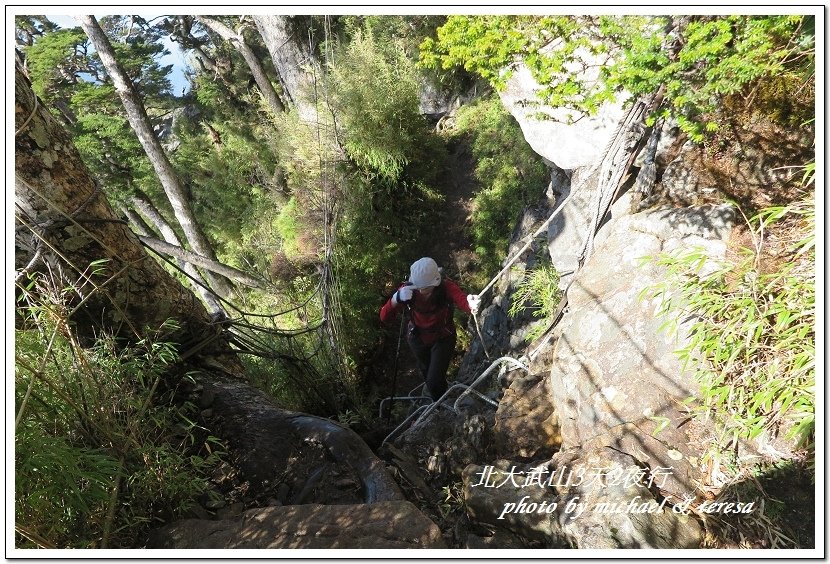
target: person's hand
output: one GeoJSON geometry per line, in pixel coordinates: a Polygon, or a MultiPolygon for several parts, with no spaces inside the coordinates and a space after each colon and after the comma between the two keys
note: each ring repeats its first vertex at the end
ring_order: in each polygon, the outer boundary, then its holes
{"type": "Polygon", "coordinates": [[[467,302],[470,308],[472,314],[475,315],[478,313],[480,305],[480,296],[471,294],[467,296],[467,302]]]}
{"type": "Polygon", "coordinates": [[[412,299],[413,288],[409,285],[402,287],[397,291],[393,297],[396,304],[400,304],[408,302],[412,299]]]}

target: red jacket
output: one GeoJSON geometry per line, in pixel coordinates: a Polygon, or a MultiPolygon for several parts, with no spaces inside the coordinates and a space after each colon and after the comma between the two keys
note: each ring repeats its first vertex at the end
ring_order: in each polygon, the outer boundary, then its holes
{"type": "MultiPolygon", "coordinates": [[[[415,327],[423,344],[428,345],[440,338],[456,334],[452,314],[452,304],[467,313],[471,313],[465,294],[455,282],[446,278],[441,281],[441,286],[435,288],[428,299],[419,291],[414,289],[411,303],[411,311],[410,328],[415,327]],[[443,291],[445,298],[439,299],[443,291]]],[[[394,304],[390,297],[380,310],[380,318],[383,323],[389,323],[395,320],[397,316],[404,308],[404,304],[394,304]]]]}

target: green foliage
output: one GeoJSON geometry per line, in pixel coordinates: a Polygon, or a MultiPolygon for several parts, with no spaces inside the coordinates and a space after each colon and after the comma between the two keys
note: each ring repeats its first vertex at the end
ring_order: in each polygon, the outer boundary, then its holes
{"type": "Polygon", "coordinates": [[[469,139],[475,161],[475,177],[480,187],[475,195],[471,234],[484,271],[497,271],[507,251],[509,239],[517,219],[528,205],[536,204],[542,196],[547,185],[546,166],[525,142],[518,124],[501,105],[498,97],[493,96],[458,109],[453,135],[469,139]]]}
{"type": "Polygon", "coordinates": [[[663,298],[661,313],[669,317],[667,326],[676,329],[679,320],[688,325],[689,343],[677,353],[694,370],[701,385],[701,413],[712,415],[719,431],[719,441],[711,447],[714,454],[736,439],[753,439],[765,432],[783,431],[800,446],[812,449],[815,419],[815,209],[811,199],[787,206],[766,209],[750,221],[756,248],[747,250],[741,260],[718,262],[708,259],[702,249],[691,249],[660,257],[658,262],[668,269],[667,281],[656,290],[663,298]],[[781,238],[790,237],[790,244],[780,249],[784,260],[761,254],[771,229],[781,238]],[[764,264],[767,260],[776,260],[774,269],[764,264]]]}
{"type": "MultiPolygon", "coordinates": [[[[296,331],[288,331],[265,333],[258,336],[258,346],[267,348],[267,354],[260,356],[244,356],[245,374],[251,383],[270,394],[282,408],[331,417],[352,405],[354,394],[348,375],[341,379],[338,374],[331,349],[320,342],[320,333],[313,330],[306,330],[298,327],[296,331]]],[[[315,322],[308,325],[313,327],[320,323],[321,314],[317,304],[309,303],[304,313],[315,316],[315,322]]],[[[281,316],[280,320],[283,327],[290,326],[292,319],[281,316]]],[[[298,326],[301,320],[294,319],[298,326]]]]}
{"type": "Polygon", "coordinates": [[[342,125],[343,144],[350,157],[361,167],[391,184],[400,180],[407,165],[423,154],[425,141],[429,147],[429,130],[424,119],[420,114],[418,104],[419,82],[413,62],[407,58],[404,52],[392,46],[381,46],[369,32],[358,32],[330,69],[332,86],[329,90],[338,120],[342,125]]]}
{"type": "Polygon", "coordinates": [[[524,271],[512,297],[512,302],[507,313],[512,317],[517,317],[529,306],[532,310],[533,316],[544,321],[529,331],[526,337],[526,341],[533,341],[542,335],[549,324],[553,322],[553,316],[558,305],[562,298],[562,292],[559,288],[559,275],[554,266],[550,264],[542,264],[528,271],[524,271]]]}
{"type": "MultiPolygon", "coordinates": [[[[102,336],[91,349],[81,348],[74,339],[63,333],[64,323],[56,303],[31,306],[28,313],[33,328],[15,331],[16,366],[15,385],[15,524],[22,536],[17,540],[18,547],[49,546],[60,548],[95,548],[104,540],[111,547],[131,547],[153,523],[183,516],[197,495],[209,489],[209,473],[223,452],[220,445],[191,422],[196,406],[176,406],[171,402],[172,392],[161,394],[163,376],[176,360],[176,352],[170,344],[151,336],[129,348],[123,348],[114,339],[102,336]]],[[[173,329],[167,325],[159,333],[173,329]]]]}
{"type": "Polygon", "coordinates": [[[453,514],[463,514],[466,510],[466,505],[464,499],[464,484],[460,481],[456,481],[442,487],[441,491],[440,500],[437,504],[437,508],[442,518],[447,518],[453,514]]]}
{"type": "Polygon", "coordinates": [[[336,272],[340,283],[346,290],[342,298],[342,307],[348,314],[344,319],[344,345],[352,358],[363,358],[372,351],[378,337],[379,327],[377,320],[378,311],[384,300],[385,285],[391,281],[402,280],[414,255],[421,249],[420,240],[435,225],[430,220],[444,196],[427,190],[421,184],[414,184],[409,197],[398,200],[395,194],[376,189],[372,183],[358,173],[348,178],[348,189],[343,206],[349,211],[338,222],[338,243],[335,249],[336,272]]]}
{"type": "Polygon", "coordinates": [[[298,234],[297,215],[297,199],[292,197],[282,208],[276,221],[276,227],[284,243],[283,250],[288,254],[297,254],[296,239],[298,234]]]}
{"type": "Polygon", "coordinates": [[[446,22],[447,16],[433,15],[366,15],[362,16],[343,16],[340,20],[345,32],[350,38],[369,33],[379,45],[394,45],[403,51],[410,60],[416,60],[418,56],[419,46],[424,37],[434,33],[435,29],[446,22]]]}
{"type": "Polygon", "coordinates": [[[663,86],[666,103],[660,113],[676,117],[682,129],[700,142],[705,132],[718,128],[709,115],[724,97],[745,91],[764,77],[773,77],[782,73],[794,73],[806,81],[812,75],[814,64],[814,26],[806,16],[679,16],[674,18],[633,16],[451,16],[445,25],[437,30],[437,38],[426,39],[421,47],[421,63],[427,66],[449,68],[458,64],[490,81],[497,88],[504,88],[510,67],[518,59],[523,60],[542,87],[538,97],[545,105],[570,108],[590,115],[621,90],[635,95],[652,94],[663,86]],[[578,76],[573,69],[594,67],[600,66],[597,76],[578,76]]]}
{"type": "Polygon", "coordinates": [[[227,264],[244,264],[243,255],[255,264],[262,264],[262,257],[254,257],[251,249],[244,246],[244,234],[254,231],[262,220],[270,216],[269,208],[274,206],[274,154],[259,136],[258,127],[244,126],[244,122],[227,121],[195,123],[178,129],[180,144],[173,156],[173,161],[181,177],[191,189],[193,209],[205,230],[216,243],[217,251],[227,264]],[[219,144],[208,141],[213,134],[219,135],[219,144]]]}
{"type": "MultiPolygon", "coordinates": [[[[116,200],[122,200],[130,195],[132,186],[136,186],[150,194],[157,194],[160,190],[157,178],[128,122],[121,102],[98,57],[91,48],[83,31],[79,28],[44,32],[25,52],[33,87],[70,131],[86,166],[116,200]]],[[[118,61],[139,92],[151,121],[155,124],[171,106],[168,75],[171,66],[159,66],[157,59],[165,53],[157,35],[148,32],[136,33],[136,26],[142,25],[140,17],[127,23],[119,17],[103,17],[99,23],[109,35],[118,61]]]]}
{"type": "Polygon", "coordinates": [[[29,72],[34,92],[46,101],[51,101],[60,95],[62,89],[70,88],[78,82],[74,74],[87,67],[88,63],[84,55],[84,45],[86,41],[86,36],[80,28],[55,31],[45,34],[25,50],[29,72]],[[68,68],[70,72],[64,72],[68,68]]]}
{"type": "MultiPolygon", "coordinates": [[[[337,119],[337,137],[349,158],[336,171],[340,211],[338,217],[334,260],[338,283],[343,289],[341,309],[345,312],[341,333],[344,339],[342,344],[350,359],[362,358],[373,350],[379,334],[377,315],[387,283],[400,277],[421,247],[424,234],[435,228],[430,220],[444,197],[433,188],[437,174],[444,164],[445,148],[418,111],[419,76],[417,70],[400,45],[382,44],[376,40],[371,29],[356,29],[351,42],[336,52],[326,89],[329,94],[330,109],[337,119]]],[[[299,198],[296,180],[320,177],[320,149],[316,138],[313,145],[307,142],[292,147],[295,162],[302,156],[301,165],[286,165],[294,195],[299,198]]],[[[323,156],[337,153],[337,149],[323,149],[323,156]]],[[[319,187],[322,179],[311,184],[319,187]]]]}
{"type": "MultiPolygon", "coordinates": [[[[553,107],[565,107],[588,113],[596,111],[603,102],[613,99],[612,85],[592,77],[580,77],[572,70],[581,66],[596,67],[599,63],[592,59],[607,60],[609,46],[598,33],[592,18],[581,16],[451,16],[445,25],[437,30],[437,40],[429,37],[421,44],[421,64],[431,68],[440,67],[446,69],[459,65],[489,81],[497,89],[504,89],[514,66],[520,59],[526,63],[536,81],[543,86],[538,95],[542,102],[553,107]],[[556,50],[541,51],[555,42],[556,50]]],[[[631,18],[632,23],[638,22],[643,18],[631,18]]]]}
{"type": "Polygon", "coordinates": [[[14,19],[15,23],[16,41],[16,46],[24,48],[31,46],[37,38],[41,37],[47,32],[56,31],[57,25],[52,22],[44,15],[15,15],[14,19]]]}
{"type": "Polygon", "coordinates": [[[517,55],[532,50],[533,46],[538,44],[538,40],[525,33],[526,25],[532,23],[536,18],[520,16],[450,16],[445,24],[437,29],[437,41],[432,38],[426,38],[421,45],[421,63],[428,67],[440,67],[446,70],[456,65],[461,65],[467,70],[478,74],[499,88],[504,86],[509,75],[504,72],[515,60],[517,55]]]}

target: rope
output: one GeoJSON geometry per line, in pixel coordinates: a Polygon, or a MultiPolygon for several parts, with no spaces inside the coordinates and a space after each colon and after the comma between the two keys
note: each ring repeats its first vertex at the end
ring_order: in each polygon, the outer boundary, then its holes
{"type": "MultiPolygon", "coordinates": [[[[35,194],[39,196],[47,205],[65,217],[65,224],[73,224],[81,228],[89,237],[111,253],[113,258],[123,261],[114,250],[83,226],[84,219],[73,217],[82,209],[100,192],[100,187],[96,187],[92,194],[72,213],[68,213],[62,210],[37,189],[25,180],[18,177],[19,181],[35,194]]],[[[211,294],[217,299],[238,313],[243,319],[247,316],[257,316],[243,311],[234,304],[215,293],[200,280],[196,279],[176,264],[150,247],[146,247],[165,263],[186,277],[192,282],[211,294]]],[[[33,233],[57,255],[61,258],[98,290],[103,288],[84,275],[83,271],[75,265],[57,249],[53,247],[42,237],[38,235],[34,225],[30,225],[19,214],[17,218],[22,225],[33,233]]],[[[231,321],[231,324],[241,325],[280,337],[291,337],[318,329],[320,325],[298,329],[292,332],[286,331],[271,331],[266,328],[251,324],[246,324],[239,321],[231,321]]],[[[217,333],[197,343],[189,350],[184,353],[181,357],[191,356],[219,337],[217,333]]],[[[301,304],[288,310],[267,316],[263,315],[258,316],[273,318],[295,311],[306,304],[301,304]]],[[[309,301],[319,290],[319,285],[309,297],[309,301]]],[[[42,224],[36,227],[45,228],[42,224]]],[[[122,317],[127,318],[123,311],[122,317]]],[[[135,328],[131,329],[138,334],[135,328]]]]}
{"type": "Polygon", "coordinates": [[[623,177],[628,167],[616,167],[615,178],[611,178],[611,170],[617,153],[621,148],[626,139],[626,135],[621,135],[623,128],[626,134],[634,128],[634,124],[641,121],[649,104],[639,101],[630,108],[625,117],[620,123],[602,160],[602,167],[598,181],[597,202],[594,216],[584,245],[579,257],[579,265],[583,264],[586,258],[593,253],[593,243],[601,221],[608,211],[623,177]]]}
{"type": "Polygon", "coordinates": [[[562,210],[567,202],[568,202],[576,191],[576,189],[572,189],[568,195],[559,205],[546,221],[529,237],[527,242],[520,248],[506,264],[477,295],[480,299],[516,261],[531,245],[535,239],[551,222],[562,210]]]}
{"type": "MultiPolygon", "coordinates": [[[[93,197],[97,195],[99,188],[97,185],[89,197],[72,212],[68,213],[59,207],[36,188],[18,174],[16,172],[15,177],[16,181],[22,184],[33,193],[42,199],[45,204],[60,215],[64,216],[66,220],[82,230],[87,235],[115,258],[123,261],[114,250],[81,224],[74,216],[90,203],[93,197]]],[[[42,223],[38,226],[44,229],[48,227],[49,223],[42,223]]],[[[33,231],[36,224],[29,224],[28,228],[33,231]]],[[[16,205],[24,214],[26,212],[20,207],[16,205]]]]}
{"type": "Polygon", "coordinates": [[[572,187],[568,195],[558,206],[547,219],[528,239],[525,245],[515,253],[507,263],[479,293],[478,296],[480,298],[486,293],[510,267],[531,245],[535,239],[552,221],[562,210],[566,204],[576,192],[582,188],[592,177],[596,171],[605,161],[612,147],[616,142],[622,129],[624,120],[618,124],[613,135],[606,144],[602,154],[602,158],[592,167],[581,182],[576,187],[572,187]]]}
{"type": "MultiPolygon", "coordinates": [[[[648,104],[638,101],[628,111],[624,119],[619,122],[613,134],[604,147],[601,159],[595,163],[577,186],[572,188],[566,197],[543,223],[527,239],[526,243],[507,261],[505,265],[488,283],[477,295],[479,300],[525,252],[533,243],[538,235],[540,235],[561,212],[573,195],[589,181],[601,166],[598,185],[604,185],[605,177],[610,175],[610,168],[613,163],[613,157],[610,161],[608,156],[613,156],[616,152],[618,146],[623,142],[622,129],[630,130],[632,121],[642,121],[645,111],[655,103],[654,96],[648,104]]],[[[596,210],[586,241],[580,254],[576,274],[587,256],[592,252],[594,236],[598,229],[600,220],[604,217],[611,202],[619,187],[620,182],[606,184],[614,189],[598,190],[596,210]]],[[[551,324],[553,326],[567,304],[567,293],[571,283],[565,289],[551,324]]],[[[486,345],[480,330],[477,317],[474,313],[473,318],[477,333],[486,356],[490,360],[486,345]]],[[[616,174],[620,176],[628,167],[616,174]]],[[[534,351],[535,355],[541,347],[541,345],[534,351]]]]}
{"type": "Polygon", "coordinates": [[[486,346],[485,342],[481,333],[476,313],[472,314],[472,315],[477,333],[482,345],[485,355],[488,360],[492,360],[486,346]]]}
{"type": "MultiPolygon", "coordinates": [[[[66,219],[41,222],[29,222],[27,213],[18,205],[17,221],[52,252],[66,263],[97,291],[103,291],[110,299],[114,306],[118,307],[104,288],[112,278],[102,285],[97,284],[80,268],[74,264],[47,240],[43,231],[67,225],[75,225],[107,252],[111,258],[124,262],[115,250],[86,228],[83,224],[104,222],[125,223],[121,220],[106,220],[94,218],[81,218],[77,216],[101,193],[101,184],[95,183],[93,191],[74,211],[68,212],[59,207],[37,188],[33,186],[25,179],[16,174],[16,181],[47,204],[47,207],[66,219]]],[[[278,318],[305,307],[317,294],[331,288],[325,273],[320,282],[306,299],[298,305],[275,314],[256,314],[244,311],[228,300],[218,295],[201,281],[187,273],[184,269],[153,249],[145,246],[163,262],[209,293],[239,315],[239,319],[227,321],[229,329],[237,331],[236,337],[240,338],[239,332],[246,330],[260,334],[267,334],[286,339],[290,350],[295,350],[295,339],[313,331],[324,330],[325,322],[308,324],[304,327],[292,330],[281,330],[276,327],[278,318]],[[248,322],[247,317],[268,318],[276,326],[273,330],[248,322]]],[[[318,347],[311,355],[304,358],[292,357],[276,352],[262,339],[249,335],[240,339],[252,348],[251,352],[271,356],[279,356],[293,361],[306,363],[319,354],[319,345],[323,343],[318,339],[318,347]]],[[[192,356],[220,337],[223,331],[218,331],[195,343],[181,355],[182,359],[192,356]]],[[[324,185],[325,202],[334,201],[328,193],[328,183],[327,168],[321,165],[321,175],[324,185]]],[[[43,256],[43,249],[39,247],[30,263],[22,271],[17,273],[16,281],[43,256]]],[[[35,96],[35,105],[31,113],[17,131],[18,136],[30,123],[38,110],[38,100],[35,96]]],[[[340,307],[339,294],[332,302],[340,307]]],[[[137,329],[127,322],[133,332],[138,335],[137,329]]],[[[121,315],[126,321],[129,317],[122,311],[121,315]]],[[[331,247],[333,236],[326,247],[331,247]]],[[[327,258],[333,254],[329,250],[327,258]]],[[[88,295],[81,303],[89,299],[88,295]]]]}
{"type": "MultiPolygon", "coordinates": [[[[36,230],[34,226],[29,225],[23,217],[24,212],[21,209],[21,215],[16,214],[15,219],[27,227],[32,234],[44,245],[49,248],[52,252],[69,266],[79,275],[79,279],[92,286],[95,291],[101,291],[111,302],[136,336],[140,334],[129,320],[124,310],[119,306],[108,292],[102,288],[115,278],[113,276],[100,285],[95,282],[87,272],[88,268],[82,269],[76,265],[63,253],[50,242],[46,239],[45,235],[36,230]]],[[[87,232],[92,240],[96,241],[102,247],[106,248],[100,240],[91,233],[87,232]]],[[[129,265],[130,263],[124,260],[116,254],[113,254],[113,258],[117,259],[122,263],[129,265]]],[[[114,276],[117,276],[124,272],[123,268],[114,276]]],[[[81,301],[86,301],[91,294],[81,301]]],[[[19,205],[15,204],[18,209],[20,209],[19,205]]]]}
{"type": "Polygon", "coordinates": [[[36,113],[38,109],[38,98],[35,94],[33,108],[31,113],[20,127],[15,131],[15,137],[25,130],[28,125],[33,118],[36,113]]]}

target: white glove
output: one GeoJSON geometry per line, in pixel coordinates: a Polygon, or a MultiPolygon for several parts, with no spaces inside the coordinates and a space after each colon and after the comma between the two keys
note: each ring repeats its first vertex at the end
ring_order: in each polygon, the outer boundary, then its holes
{"type": "Polygon", "coordinates": [[[481,299],[478,295],[474,295],[470,294],[471,295],[467,295],[467,302],[470,308],[472,314],[475,315],[478,313],[481,299]]]}
{"type": "Polygon", "coordinates": [[[393,301],[397,304],[405,303],[412,299],[413,287],[408,285],[402,287],[395,293],[393,297],[393,301]]]}

